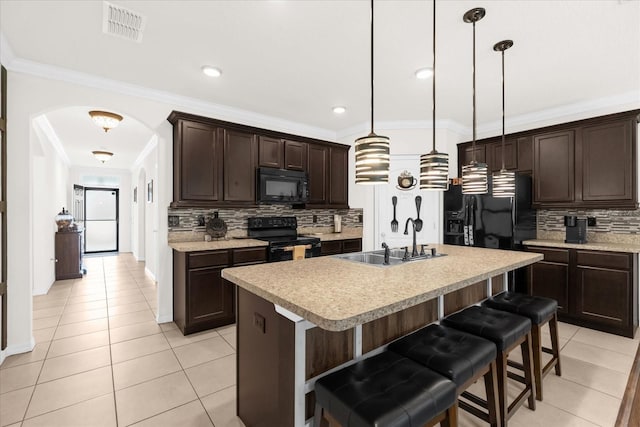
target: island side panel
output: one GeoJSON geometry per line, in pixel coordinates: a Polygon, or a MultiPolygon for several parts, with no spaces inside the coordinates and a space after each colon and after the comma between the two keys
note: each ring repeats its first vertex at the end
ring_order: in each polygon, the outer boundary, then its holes
{"type": "Polygon", "coordinates": [[[237,342],[237,413],[247,427],[294,427],[294,417],[293,396],[294,392],[294,368],[295,332],[294,323],[276,313],[273,304],[239,287],[238,291],[237,342]]]}

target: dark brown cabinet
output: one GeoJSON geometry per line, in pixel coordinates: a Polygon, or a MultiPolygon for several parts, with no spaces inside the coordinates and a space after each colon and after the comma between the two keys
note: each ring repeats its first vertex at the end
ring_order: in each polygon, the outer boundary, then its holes
{"type": "Polygon", "coordinates": [[[222,191],[221,184],[222,184],[220,171],[222,170],[223,148],[222,142],[219,137],[217,127],[191,121],[184,120],[175,124],[174,129],[174,154],[174,205],[180,206],[216,202],[221,200],[222,191]]]}
{"type": "Polygon", "coordinates": [[[632,184],[636,182],[634,167],[635,151],[633,143],[631,127],[632,123],[629,119],[591,126],[582,127],[581,143],[580,147],[582,160],[582,200],[586,202],[619,201],[629,201],[633,206],[635,186],[632,184]]]}
{"type": "Polygon", "coordinates": [[[362,239],[358,238],[356,239],[330,240],[321,242],[321,255],[324,256],[340,254],[345,253],[356,252],[360,252],[362,249],[362,239]]]}
{"type": "Polygon", "coordinates": [[[307,170],[309,178],[309,202],[306,204],[310,207],[348,208],[348,146],[327,146],[316,144],[308,144],[308,153],[307,170]]]}
{"type": "Polygon", "coordinates": [[[256,170],[259,166],[308,172],[309,177],[309,208],[348,208],[348,154],[349,146],[221,121],[180,112],[173,111],[168,118],[174,129],[174,154],[173,165],[174,171],[172,208],[189,207],[256,207],[256,170]]]}
{"type": "Polygon", "coordinates": [[[226,250],[187,252],[174,251],[173,257],[174,271],[173,299],[174,321],[184,335],[233,323],[235,322],[235,285],[223,279],[221,275],[222,269],[232,266],[247,265],[266,262],[266,247],[245,248],[226,250]]]}
{"type": "Polygon", "coordinates": [[[55,280],[62,280],[78,278],[82,277],[81,267],[82,262],[81,239],[81,232],[68,231],[70,232],[55,232],[55,280]]]}
{"type": "Polygon", "coordinates": [[[255,134],[224,129],[224,155],[223,168],[224,200],[227,202],[245,202],[248,204],[255,204],[256,175],[257,155],[257,143],[255,134]]]}
{"type": "Polygon", "coordinates": [[[589,250],[536,248],[531,247],[527,250],[544,254],[545,260],[529,266],[529,292],[534,295],[544,296],[556,299],[559,305],[558,312],[561,320],[583,326],[633,338],[638,325],[637,289],[634,285],[637,274],[637,267],[632,254],[589,250]]]}
{"type": "MultiPolygon", "coordinates": [[[[502,142],[500,141],[491,143],[486,146],[486,157],[490,159],[488,162],[489,171],[493,172],[501,170],[502,166],[502,142]]],[[[515,170],[518,168],[517,159],[517,142],[514,140],[505,140],[504,149],[504,165],[506,170],[515,170]]]]}
{"type": "Polygon", "coordinates": [[[459,176],[462,176],[461,169],[462,171],[462,166],[467,165],[474,159],[474,153],[475,155],[475,161],[479,163],[486,163],[486,148],[485,144],[476,144],[475,151],[472,147],[472,143],[458,145],[458,151],[459,161],[459,176]]]}
{"type": "Polygon", "coordinates": [[[516,138],[517,150],[517,171],[530,174],[533,170],[533,141],[531,136],[525,136],[516,138]]]}
{"type": "Polygon", "coordinates": [[[534,157],[534,191],[533,202],[538,204],[558,202],[569,203],[574,202],[574,158],[575,130],[567,130],[536,135],[533,137],[534,157]]]}
{"type": "Polygon", "coordinates": [[[283,141],[279,139],[261,136],[259,138],[259,161],[258,163],[260,167],[269,167],[281,169],[283,168],[283,141]]]}

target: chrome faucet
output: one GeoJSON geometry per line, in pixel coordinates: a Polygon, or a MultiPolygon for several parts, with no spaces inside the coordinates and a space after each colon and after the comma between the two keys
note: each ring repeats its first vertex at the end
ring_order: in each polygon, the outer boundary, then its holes
{"type": "Polygon", "coordinates": [[[405,223],[405,227],[404,234],[408,236],[408,226],[410,221],[411,221],[413,228],[413,235],[412,252],[411,256],[414,257],[418,256],[418,253],[416,241],[416,225],[414,220],[410,216],[405,223]]]}
{"type": "Polygon", "coordinates": [[[382,242],[382,246],[385,250],[384,251],[384,265],[389,265],[390,251],[389,247],[388,246],[385,242],[382,242]]]}

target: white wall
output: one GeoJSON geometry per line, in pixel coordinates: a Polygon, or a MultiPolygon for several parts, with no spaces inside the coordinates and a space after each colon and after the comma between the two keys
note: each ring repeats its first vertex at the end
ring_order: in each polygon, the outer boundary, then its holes
{"type": "MultiPolygon", "coordinates": [[[[374,186],[359,185],[355,184],[355,159],[353,147],[349,153],[349,203],[352,208],[363,208],[363,250],[374,250],[375,236],[375,223],[378,217],[384,216],[380,210],[387,210],[388,206],[383,203],[376,203],[374,186]]],[[[391,156],[402,155],[418,155],[432,151],[432,128],[412,129],[398,129],[392,124],[386,124],[389,128],[385,129],[385,123],[381,123],[374,131],[379,135],[390,137],[390,152],[391,156]]],[[[449,153],[450,174],[451,178],[457,176],[457,149],[456,144],[464,140],[465,135],[460,135],[458,131],[447,128],[436,128],[436,150],[449,153]]],[[[421,210],[421,217],[428,218],[439,217],[441,209],[439,205],[423,206],[421,210]]],[[[362,130],[356,133],[341,136],[337,142],[354,146],[354,140],[367,134],[369,130],[362,130]]],[[[390,177],[390,180],[394,180],[398,177],[390,177]]],[[[438,235],[442,234],[438,229],[438,235]]]]}

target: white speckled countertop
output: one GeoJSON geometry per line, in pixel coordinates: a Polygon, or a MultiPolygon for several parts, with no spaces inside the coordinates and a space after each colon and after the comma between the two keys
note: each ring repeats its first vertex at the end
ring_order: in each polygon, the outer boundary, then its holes
{"type": "Polygon", "coordinates": [[[360,228],[360,231],[351,230],[339,233],[334,233],[330,232],[326,233],[305,233],[301,234],[303,235],[311,237],[316,237],[320,238],[321,242],[326,241],[340,240],[351,239],[362,238],[362,233],[360,228]]]}
{"type": "Polygon", "coordinates": [[[226,240],[217,240],[208,242],[204,241],[178,242],[172,242],[168,245],[173,249],[179,252],[189,252],[213,250],[229,249],[238,248],[268,246],[268,242],[260,240],[244,238],[236,239],[231,238],[226,240]]]}
{"type": "Polygon", "coordinates": [[[339,259],[331,256],[223,269],[222,277],[272,303],[277,304],[327,330],[338,331],[345,330],[407,308],[505,272],[543,260],[542,254],[444,245],[430,245],[446,256],[385,267],[380,267],[339,259]]]}
{"type": "Polygon", "coordinates": [[[621,243],[611,242],[590,242],[582,244],[566,243],[562,240],[540,239],[536,239],[534,240],[529,240],[523,241],[523,244],[527,246],[549,247],[558,248],[567,248],[615,252],[634,253],[640,253],[640,245],[632,243],[620,242],[621,243]]]}

